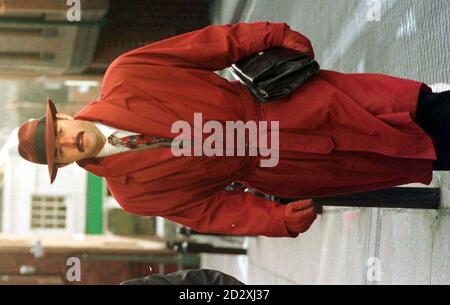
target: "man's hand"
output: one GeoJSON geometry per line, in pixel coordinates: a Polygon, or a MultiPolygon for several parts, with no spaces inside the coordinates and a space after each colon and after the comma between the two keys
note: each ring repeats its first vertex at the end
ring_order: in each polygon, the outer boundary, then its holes
{"type": "Polygon", "coordinates": [[[314,53],[312,45],[309,39],[305,36],[300,33],[293,30],[288,27],[287,27],[284,34],[284,39],[282,45],[282,47],[289,49],[291,49],[296,51],[309,53],[311,59],[314,59],[314,53]]]}
{"type": "Polygon", "coordinates": [[[317,217],[316,211],[311,198],[306,200],[301,200],[290,203],[286,206],[284,213],[284,219],[288,230],[291,235],[296,235],[300,233],[307,231],[317,217]]]}

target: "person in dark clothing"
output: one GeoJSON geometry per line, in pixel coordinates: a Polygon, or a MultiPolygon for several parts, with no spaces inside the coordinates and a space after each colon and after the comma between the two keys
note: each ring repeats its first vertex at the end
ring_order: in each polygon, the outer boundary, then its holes
{"type": "Polygon", "coordinates": [[[153,274],[146,277],[128,280],[120,283],[120,285],[246,285],[233,277],[217,270],[203,269],[186,269],[163,275],[157,274],[153,274]]]}
{"type": "Polygon", "coordinates": [[[440,171],[446,171],[450,170],[450,90],[438,93],[431,92],[427,90],[421,90],[419,96],[417,110],[416,121],[420,127],[426,131],[434,140],[434,146],[436,150],[437,159],[433,163],[433,170],[440,171]]]}

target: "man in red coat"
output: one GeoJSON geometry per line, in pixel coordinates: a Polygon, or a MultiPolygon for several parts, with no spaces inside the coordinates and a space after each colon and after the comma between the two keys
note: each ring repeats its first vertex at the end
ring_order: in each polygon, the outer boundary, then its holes
{"type": "Polygon", "coordinates": [[[243,235],[296,236],[309,228],[316,217],[311,200],[300,200],[284,206],[246,192],[225,190],[226,185],[237,181],[264,193],[285,197],[298,197],[332,195],[380,189],[413,182],[430,183],[436,154],[432,137],[414,121],[419,93],[431,90],[423,83],[380,74],[348,74],[322,70],[291,95],[273,103],[259,105],[239,82],[231,82],[214,73],[245,57],[271,47],[283,47],[314,54],[310,41],[303,35],[290,29],[286,23],[256,22],[230,25],[215,25],[147,45],[118,57],[110,66],[105,74],[99,99],[87,105],[73,118],[56,112],[53,104],[49,101],[46,118],[25,123],[19,131],[19,151],[25,159],[38,163],[48,164],[51,180],[55,179],[57,168],[75,161],[82,167],[96,175],[105,177],[111,192],[123,209],[135,214],[161,216],[203,232],[243,235]],[[224,125],[226,121],[279,122],[279,161],[275,167],[260,167],[261,156],[175,156],[170,149],[162,145],[146,149],[113,148],[106,139],[113,135],[143,134],[165,139],[173,139],[172,124],[179,120],[194,126],[194,113],[201,113],[203,122],[214,121],[224,125]]]}

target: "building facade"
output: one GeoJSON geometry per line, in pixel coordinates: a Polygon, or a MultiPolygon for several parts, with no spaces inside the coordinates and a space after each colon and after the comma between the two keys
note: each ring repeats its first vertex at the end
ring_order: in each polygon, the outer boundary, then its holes
{"type": "MultiPolygon", "coordinates": [[[[102,231],[98,228],[102,222],[98,207],[89,206],[92,202],[89,196],[93,196],[102,191],[95,188],[95,182],[90,182],[93,186],[88,184],[88,178],[85,172],[76,166],[69,166],[58,174],[62,175],[50,186],[47,166],[34,165],[19,156],[17,148],[17,128],[13,132],[2,150],[1,162],[2,182],[2,232],[6,233],[27,234],[32,233],[63,234],[82,234],[102,231]],[[88,190],[94,193],[89,195],[88,190]],[[92,220],[93,216],[97,219],[92,220]]],[[[97,206],[102,203],[96,202],[97,206]]]]}

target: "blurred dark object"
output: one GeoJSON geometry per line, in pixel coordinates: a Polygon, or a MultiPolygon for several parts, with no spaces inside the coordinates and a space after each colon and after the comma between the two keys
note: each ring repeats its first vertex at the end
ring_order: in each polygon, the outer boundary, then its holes
{"type": "Polygon", "coordinates": [[[176,251],[180,253],[186,254],[191,253],[210,253],[225,254],[246,255],[248,250],[242,248],[222,247],[217,247],[209,244],[192,242],[190,241],[167,241],[167,247],[176,251]]]}
{"type": "MultiPolygon", "coordinates": [[[[439,209],[440,203],[440,188],[435,188],[425,187],[421,188],[417,187],[394,187],[375,191],[356,193],[345,195],[341,195],[326,197],[321,197],[313,198],[315,205],[330,206],[362,207],[383,208],[395,208],[418,209],[439,209]]],[[[279,202],[283,204],[298,200],[298,198],[280,198],[279,202]]]]}
{"type": "Polygon", "coordinates": [[[188,227],[182,226],[183,227],[179,227],[177,231],[179,232],[177,233],[186,237],[189,237],[195,235],[205,235],[216,236],[220,236],[223,234],[207,233],[202,233],[194,230],[188,227]]]}
{"type": "Polygon", "coordinates": [[[111,62],[120,55],[126,52],[153,42],[202,28],[210,24],[210,14],[209,10],[211,1],[207,0],[129,0],[125,1],[110,1],[110,7],[106,19],[106,23],[101,29],[93,62],[90,69],[94,73],[103,73],[111,62]]]}
{"type": "Polygon", "coordinates": [[[122,282],[121,285],[244,285],[244,283],[229,275],[216,270],[204,269],[193,269],[189,270],[182,270],[164,275],[154,274],[148,276],[144,278],[134,279],[122,282]]]}

